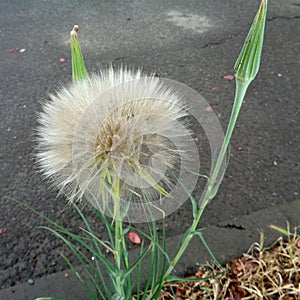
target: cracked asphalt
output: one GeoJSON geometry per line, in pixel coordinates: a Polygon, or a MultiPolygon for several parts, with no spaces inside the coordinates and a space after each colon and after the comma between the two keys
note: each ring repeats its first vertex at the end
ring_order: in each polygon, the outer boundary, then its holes
{"type": "MultiPolygon", "coordinates": [[[[66,247],[48,232],[32,229],[46,223],[8,198],[15,198],[21,200],[72,230],[77,231],[82,222],[63,197],[57,197],[57,191],[50,189],[37,172],[34,159],[35,147],[34,132],[37,125],[36,117],[49,93],[54,93],[57,89],[71,80],[71,66],[69,44],[69,33],[75,23],[79,25],[79,37],[87,68],[91,72],[96,72],[112,63],[116,66],[122,64],[137,68],[141,66],[146,73],[156,72],[162,76],[188,84],[204,96],[220,119],[224,129],[229,119],[234,92],[234,81],[225,80],[224,75],[233,74],[233,67],[260,1],[223,0],[209,1],[161,1],[107,1],[67,1],[1,0],[0,5],[0,139],[0,194],[1,198],[0,223],[0,287],[3,293],[26,282],[64,271],[67,267],[58,251],[63,251],[70,255],[66,247]]],[[[207,228],[219,228],[228,239],[233,238],[230,232],[238,232],[230,242],[239,254],[251,246],[243,242],[248,224],[239,221],[254,215],[260,224],[252,223],[251,227],[255,233],[259,227],[266,228],[274,215],[274,224],[282,225],[283,219],[276,219],[276,213],[286,209],[286,216],[295,216],[283,221],[290,221],[292,225],[300,225],[299,181],[299,93],[299,31],[300,2],[296,0],[274,0],[269,3],[268,18],[260,72],[248,91],[231,143],[231,160],[219,193],[207,208],[200,226],[207,228]]],[[[168,234],[171,239],[183,233],[183,229],[188,227],[192,216],[190,206],[187,204],[168,217],[168,234]]],[[[215,255],[227,260],[230,256],[228,248],[221,244],[217,246],[215,255]]],[[[97,224],[100,235],[104,233],[103,224],[97,224]]],[[[11,299],[30,299],[19,296],[11,294],[11,299]]],[[[207,155],[204,148],[203,157],[205,171],[207,155]]],[[[193,262],[193,258],[187,254],[189,264],[193,262]]],[[[95,217],[87,212],[92,222],[95,217]]],[[[197,189],[194,194],[201,195],[197,189]]]]}

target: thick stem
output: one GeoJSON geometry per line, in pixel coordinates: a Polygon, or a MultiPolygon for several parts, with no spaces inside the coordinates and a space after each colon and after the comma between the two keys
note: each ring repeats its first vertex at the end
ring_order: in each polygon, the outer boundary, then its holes
{"type": "Polygon", "coordinates": [[[122,249],[125,243],[124,239],[123,230],[123,226],[120,209],[119,186],[119,180],[117,180],[113,186],[114,208],[114,213],[115,235],[115,255],[114,257],[117,270],[118,270],[116,275],[115,273],[116,278],[115,279],[116,287],[115,285],[117,295],[125,299],[125,294],[121,269],[121,263],[122,251],[125,249],[122,249]]]}
{"type": "Polygon", "coordinates": [[[193,221],[192,225],[188,230],[185,235],[179,250],[165,274],[164,281],[167,281],[169,276],[186,249],[192,238],[193,237],[204,210],[208,202],[217,193],[218,186],[214,187],[217,180],[226,154],[239,113],[245,94],[250,83],[255,77],[259,68],[261,51],[263,42],[264,30],[267,7],[267,0],[262,0],[261,5],[251,27],[239,57],[235,65],[236,75],[236,90],[234,103],[230,119],[222,146],[220,152],[219,152],[217,161],[209,178],[208,187],[206,191],[201,205],[193,221]]]}
{"type": "Polygon", "coordinates": [[[205,208],[205,204],[207,201],[205,195],[204,199],[203,204],[199,209],[197,214],[193,221],[193,222],[190,228],[189,227],[188,232],[189,233],[185,234],[185,238],[182,242],[181,246],[173,260],[172,259],[171,264],[168,268],[165,274],[164,279],[165,280],[167,280],[169,275],[170,275],[174,268],[185,251],[191,240],[194,235],[195,230],[196,232],[197,227],[205,208]]]}
{"type": "MultiPolygon", "coordinates": [[[[245,94],[250,83],[249,81],[246,82],[242,80],[238,79],[236,81],[236,87],[235,98],[231,115],[228,125],[227,129],[221,149],[218,157],[217,162],[213,171],[210,179],[210,183],[211,187],[213,187],[219,174],[220,169],[226,155],[231,138],[240,110],[245,94]]],[[[210,192],[209,189],[208,192],[210,192]]]]}
{"type": "Polygon", "coordinates": [[[117,275],[116,273],[116,291],[119,297],[120,296],[124,296],[124,292],[122,280],[121,271],[121,254],[122,248],[121,250],[122,244],[123,232],[122,223],[120,220],[116,219],[115,220],[115,263],[118,271],[119,271],[117,275]]]}
{"type": "Polygon", "coordinates": [[[201,206],[199,209],[197,214],[194,219],[192,224],[187,233],[177,253],[166,272],[164,279],[166,280],[171,273],[188,246],[196,230],[207,203],[210,200],[212,191],[220,170],[223,161],[227,151],[228,147],[239,113],[246,91],[250,82],[240,81],[242,80],[237,79],[236,84],[236,90],[234,103],[232,112],[226,133],[218,158],[210,179],[210,183],[205,195],[201,206]]]}

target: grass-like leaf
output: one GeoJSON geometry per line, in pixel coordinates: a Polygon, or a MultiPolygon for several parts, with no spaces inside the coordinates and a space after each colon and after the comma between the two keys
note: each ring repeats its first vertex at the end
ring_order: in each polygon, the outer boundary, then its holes
{"type": "Polygon", "coordinates": [[[210,276],[198,278],[199,277],[180,277],[172,275],[168,277],[168,279],[164,282],[166,283],[175,282],[173,281],[189,282],[193,282],[204,281],[218,277],[218,276],[226,273],[228,271],[222,271],[224,272],[219,272],[218,274],[210,276]]]}
{"type": "Polygon", "coordinates": [[[49,297],[41,297],[34,299],[37,300],[72,300],[74,299],[67,298],[63,298],[49,297]]]}
{"type": "Polygon", "coordinates": [[[206,239],[205,241],[203,234],[201,233],[203,232],[197,231],[193,233],[197,235],[198,235],[203,244],[209,253],[213,260],[216,265],[220,268],[222,268],[221,264],[218,261],[214,255],[210,248],[206,242],[206,239]]]}

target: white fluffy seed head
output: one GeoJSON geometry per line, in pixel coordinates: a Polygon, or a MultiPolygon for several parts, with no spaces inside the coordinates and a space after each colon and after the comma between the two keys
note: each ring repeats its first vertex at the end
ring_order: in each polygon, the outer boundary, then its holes
{"type": "Polygon", "coordinates": [[[167,170],[175,170],[180,162],[180,157],[184,154],[186,130],[182,124],[185,111],[180,98],[175,92],[161,84],[160,79],[153,76],[143,77],[140,71],[135,72],[122,68],[115,71],[111,68],[101,74],[90,76],[88,80],[72,83],[68,88],[64,88],[55,95],[51,95],[51,100],[44,105],[43,112],[39,115],[38,142],[38,162],[45,176],[51,178],[60,191],[68,194],[70,201],[81,200],[85,198],[98,209],[113,210],[114,195],[119,194],[120,200],[140,202],[167,195],[173,182],[167,174],[167,170]],[[118,191],[114,190],[117,185],[118,191]]]}

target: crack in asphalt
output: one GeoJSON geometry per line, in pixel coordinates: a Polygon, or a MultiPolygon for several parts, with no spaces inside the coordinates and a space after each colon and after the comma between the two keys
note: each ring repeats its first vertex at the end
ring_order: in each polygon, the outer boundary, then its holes
{"type": "Polygon", "coordinates": [[[218,228],[224,228],[231,229],[242,230],[246,230],[246,228],[240,225],[230,224],[229,223],[226,225],[217,225],[218,228]]]}
{"type": "Polygon", "coordinates": [[[225,37],[221,39],[216,42],[209,42],[202,46],[201,48],[205,48],[209,46],[220,45],[227,41],[228,40],[229,40],[236,37],[237,36],[243,33],[243,31],[238,31],[238,32],[231,34],[230,35],[225,37]]]}
{"type": "MultiPolygon", "coordinates": [[[[205,48],[209,46],[221,45],[222,44],[228,40],[234,38],[239,35],[243,33],[243,31],[238,31],[240,32],[235,33],[223,38],[218,41],[214,42],[209,42],[202,46],[201,48],[205,48]]],[[[278,19],[292,20],[299,19],[300,19],[300,16],[296,15],[297,16],[286,17],[288,16],[274,16],[267,19],[268,22],[278,19]]],[[[297,4],[297,6],[300,6],[300,4],[297,4]]],[[[295,3],[294,5],[296,5],[295,3]]]]}
{"type": "Polygon", "coordinates": [[[299,19],[300,17],[300,16],[293,16],[289,17],[285,16],[274,16],[272,17],[267,19],[267,21],[272,21],[278,19],[292,20],[299,19]]]}

